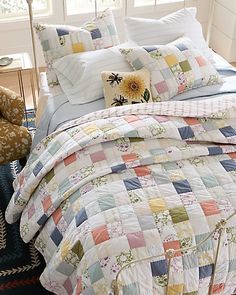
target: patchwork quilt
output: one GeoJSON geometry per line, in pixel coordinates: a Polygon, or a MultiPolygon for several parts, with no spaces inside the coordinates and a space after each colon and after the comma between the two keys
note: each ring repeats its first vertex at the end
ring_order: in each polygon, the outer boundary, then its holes
{"type": "Polygon", "coordinates": [[[34,149],[26,166],[13,185],[15,192],[9,204],[6,214],[7,221],[11,223],[21,218],[20,230],[23,241],[28,242],[37,234],[35,246],[44,255],[47,265],[41,276],[41,282],[45,288],[56,294],[106,295],[111,294],[136,295],[160,295],[169,294],[200,295],[209,294],[236,294],[236,97],[222,97],[218,99],[192,102],[168,102],[133,105],[113,108],[96,112],[65,124],[58,130],[46,138],[34,149]],[[118,276],[116,288],[112,288],[112,282],[118,276]],[[172,253],[172,260],[167,259],[167,253],[172,253]],[[219,221],[224,224],[224,228],[217,226],[219,221]]]}

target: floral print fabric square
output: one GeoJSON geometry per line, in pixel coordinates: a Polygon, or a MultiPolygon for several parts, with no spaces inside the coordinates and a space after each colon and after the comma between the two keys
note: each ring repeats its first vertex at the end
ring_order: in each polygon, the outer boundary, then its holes
{"type": "Polygon", "coordinates": [[[140,70],[132,72],[113,72],[105,71],[101,73],[104,87],[104,92],[106,107],[120,106],[130,104],[141,103],[145,103],[152,102],[151,94],[150,89],[150,76],[149,71],[144,68],[140,70]]]}
{"type": "Polygon", "coordinates": [[[185,37],[182,37],[175,41],[166,45],[147,46],[139,47],[139,46],[127,49],[120,49],[121,53],[125,56],[127,60],[134,69],[138,70],[144,67],[150,71],[151,85],[151,90],[153,101],[165,101],[179,94],[196,88],[221,83],[221,79],[215,68],[200,51],[195,48],[191,40],[185,37]]]}

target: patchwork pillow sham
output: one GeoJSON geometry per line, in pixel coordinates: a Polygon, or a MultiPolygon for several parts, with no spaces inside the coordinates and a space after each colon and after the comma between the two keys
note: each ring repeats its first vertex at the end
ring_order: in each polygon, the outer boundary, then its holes
{"type": "Polygon", "coordinates": [[[195,49],[191,40],[185,37],[183,37],[167,45],[136,47],[125,49],[121,49],[121,52],[126,58],[135,71],[145,67],[150,71],[151,77],[151,88],[152,96],[154,101],[165,101],[179,94],[194,88],[221,83],[222,81],[214,66],[213,66],[199,50],[195,49]]]}
{"type": "Polygon", "coordinates": [[[128,72],[106,71],[102,72],[101,74],[103,82],[105,102],[107,108],[109,107],[127,105],[127,104],[144,103],[152,102],[151,94],[150,89],[150,72],[144,68],[138,71],[128,72]]]}
{"type": "Polygon", "coordinates": [[[120,52],[118,48],[136,46],[136,43],[132,42],[128,42],[111,48],[74,54],[66,56],[58,60],[53,63],[53,68],[59,80],[61,87],[71,104],[84,104],[104,97],[103,90],[103,86],[101,76],[101,71],[121,71],[128,72],[132,71],[132,68],[120,52]]]}
{"type": "Polygon", "coordinates": [[[179,10],[160,19],[151,19],[137,18],[129,17],[125,18],[125,24],[128,36],[129,39],[135,41],[139,45],[150,45],[157,44],[164,45],[175,40],[180,37],[185,36],[191,39],[196,47],[201,50],[208,59],[213,59],[212,50],[208,46],[203,36],[202,26],[201,25],[196,18],[197,9],[194,7],[190,7],[179,10]]]}
{"type": "Polygon", "coordinates": [[[57,79],[52,69],[52,64],[54,60],[70,54],[107,48],[120,44],[117,31],[112,11],[107,9],[92,20],[86,23],[80,27],[61,25],[34,24],[34,26],[37,34],[40,40],[44,56],[48,71],[47,76],[49,86],[59,85],[57,79]]]}

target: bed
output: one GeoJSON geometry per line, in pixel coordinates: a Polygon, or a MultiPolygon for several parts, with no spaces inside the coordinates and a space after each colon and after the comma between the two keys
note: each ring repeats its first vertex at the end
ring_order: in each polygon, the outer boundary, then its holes
{"type": "MultiPolygon", "coordinates": [[[[235,240],[236,230],[236,82],[235,69],[217,54],[210,53],[204,42],[198,39],[206,53],[202,58],[194,48],[194,62],[189,50],[193,41],[184,37],[174,41],[174,37],[163,34],[162,46],[156,47],[151,39],[153,35],[142,34],[141,28],[149,25],[149,19],[141,25],[142,20],[130,19],[131,30],[140,25],[139,36],[144,36],[145,40],[134,40],[142,46],[124,47],[120,51],[139,75],[147,75],[139,69],[141,60],[152,74],[150,85],[145,84],[141,97],[142,102],[151,99],[149,92],[158,93],[159,102],[137,103],[106,108],[108,102],[98,94],[98,98],[82,104],[71,104],[69,98],[62,90],[81,57],[91,58],[89,53],[69,56],[72,66],[68,69],[68,57],[60,57],[56,63],[57,77],[63,76],[60,85],[55,88],[57,92],[52,95],[42,74],[44,112],[39,120],[30,156],[26,165],[14,184],[14,194],[8,206],[6,218],[10,224],[20,218],[21,238],[27,243],[36,236],[35,246],[45,258],[46,267],[40,278],[42,285],[55,294],[113,295],[155,295],[236,294],[235,240]],[[188,62],[181,59],[182,70],[176,87],[168,89],[177,80],[169,75],[176,73],[176,59],[184,55],[188,62]],[[193,80],[192,72],[183,77],[182,72],[190,72],[189,65],[195,66],[197,80],[187,84],[188,79],[193,80]],[[164,71],[166,84],[158,80],[156,65],[164,71]],[[168,65],[169,69],[163,68],[163,58],[168,65]],[[207,54],[211,54],[211,62],[206,59],[207,54]],[[186,83],[189,91],[182,91],[186,83]],[[208,78],[199,77],[200,72],[208,78]],[[150,45],[142,47],[147,41],[150,45]],[[202,73],[198,67],[204,67],[202,73]]],[[[110,73],[104,82],[111,92],[117,86],[119,92],[126,75],[117,71],[110,73]]],[[[186,12],[189,18],[192,14],[183,10],[170,18],[185,27],[179,20],[186,12]]],[[[71,91],[74,86],[78,89],[77,80],[64,89],[71,91]]],[[[87,88],[88,99],[97,91],[87,88]]],[[[69,92],[73,100],[77,98],[77,94],[69,92]]],[[[199,27],[197,23],[193,34],[199,27]]],[[[165,18],[161,24],[168,22],[165,18]]]]}

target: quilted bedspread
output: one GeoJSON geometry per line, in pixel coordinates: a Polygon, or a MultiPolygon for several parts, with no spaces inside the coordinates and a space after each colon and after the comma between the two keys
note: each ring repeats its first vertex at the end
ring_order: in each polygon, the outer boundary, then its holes
{"type": "Polygon", "coordinates": [[[218,99],[194,102],[170,102],[143,104],[108,109],[90,114],[66,124],[45,139],[34,149],[26,166],[14,184],[15,192],[9,204],[6,216],[7,221],[11,223],[21,217],[20,231],[24,241],[28,242],[37,234],[35,246],[45,257],[47,265],[41,276],[41,281],[44,287],[56,294],[106,295],[111,294],[135,295],[161,295],[168,294],[201,295],[208,294],[211,285],[211,294],[236,294],[236,216],[234,215],[236,206],[236,98],[223,98],[218,99]],[[223,219],[226,224],[224,229],[215,230],[217,222],[223,219]],[[112,284],[119,271],[118,288],[113,291],[112,284]],[[166,254],[172,248],[173,258],[168,262],[166,254]]]}

